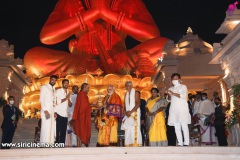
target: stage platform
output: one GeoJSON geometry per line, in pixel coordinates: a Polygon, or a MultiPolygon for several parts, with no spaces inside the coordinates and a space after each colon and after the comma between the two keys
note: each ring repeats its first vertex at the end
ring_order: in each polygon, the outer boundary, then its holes
{"type": "Polygon", "coordinates": [[[4,150],[0,150],[0,159],[3,160],[15,159],[28,160],[74,160],[78,159],[89,160],[185,160],[240,160],[240,148],[236,147],[135,147],[131,148],[121,147],[97,148],[88,147],[90,148],[54,148],[46,149],[48,148],[30,149],[18,149],[4,150]]]}

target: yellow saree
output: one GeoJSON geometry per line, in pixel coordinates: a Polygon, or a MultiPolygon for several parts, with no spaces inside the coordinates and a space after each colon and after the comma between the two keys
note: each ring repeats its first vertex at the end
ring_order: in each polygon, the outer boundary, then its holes
{"type": "MultiPolygon", "coordinates": [[[[147,116],[147,126],[149,133],[149,141],[151,146],[166,146],[167,144],[166,127],[165,122],[164,111],[161,111],[156,114],[157,115],[151,116],[147,116]]],[[[156,111],[160,108],[165,106],[167,104],[165,99],[157,98],[153,99],[149,99],[146,106],[151,113],[155,112],[156,111]]]]}

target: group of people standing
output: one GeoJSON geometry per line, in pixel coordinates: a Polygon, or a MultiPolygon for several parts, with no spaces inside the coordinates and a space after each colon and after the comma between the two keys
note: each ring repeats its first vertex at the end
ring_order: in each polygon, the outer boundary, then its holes
{"type": "Polygon", "coordinates": [[[68,90],[69,84],[69,79],[62,79],[62,88],[55,90],[54,84],[55,86],[58,76],[52,75],[48,84],[42,86],[40,92],[41,114],[41,122],[40,143],[42,144],[46,143],[49,144],[60,143],[65,144],[69,146],[79,146],[83,143],[87,146],[90,139],[91,131],[91,110],[87,95],[88,91],[89,91],[89,87],[87,83],[82,84],[80,92],[78,92],[78,86],[74,85],[72,88],[72,93],[68,90]]]}
{"type": "MultiPolygon", "coordinates": [[[[87,95],[89,91],[89,85],[86,83],[81,84],[80,92],[77,85],[72,86],[72,91],[68,91],[69,85],[69,79],[63,79],[61,88],[55,90],[55,85],[58,77],[54,75],[51,76],[48,84],[42,86],[40,92],[41,114],[41,121],[40,144],[47,144],[62,143],[68,146],[74,146],[79,147],[83,144],[88,147],[91,135],[91,120],[92,106],[98,109],[94,122],[98,132],[97,146],[116,146],[118,142],[118,135],[120,130],[124,132],[124,146],[141,146],[145,145],[154,146],[189,146],[189,125],[196,125],[200,127],[201,133],[201,139],[202,143],[211,144],[215,143],[215,135],[217,135],[219,146],[227,146],[224,121],[225,116],[222,110],[221,100],[218,96],[217,92],[214,92],[214,98],[209,101],[206,93],[197,94],[193,99],[193,95],[188,93],[186,85],[181,84],[181,75],[175,72],[171,77],[173,87],[169,88],[163,96],[159,96],[159,91],[156,87],[151,89],[151,97],[146,101],[140,98],[141,93],[133,88],[133,84],[130,80],[125,83],[126,92],[123,103],[120,97],[115,91],[115,87],[112,85],[107,86],[107,94],[100,103],[90,103],[87,95]]],[[[3,134],[2,143],[11,143],[12,139],[20,112],[14,105],[14,97],[10,96],[8,105],[3,108],[4,120],[2,126],[3,134]],[[8,122],[12,127],[7,126],[8,122]]]]}
{"type": "Polygon", "coordinates": [[[226,146],[228,145],[227,141],[225,125],[225,116],[224,108],[222,105],[221,100],[219,97],[218,92],[214,92],[213,95],[213,99],[211,100],[208,99],[208,94],[206,93],[197,93],[193,102],[192,98],[193,100],[193,95],[191,94],[188,95],[189,101],[188,100],[189,106],[189,108],[193,114],[193,121],[192,125],[199,126],[201,135],[201,143],[208,145],[216,144],[217,140],[219,146],[226,146]]]}
{"type": "Polygon", "coordinates": [[[40,142],[45,143],[65,143],[69,146],[81,146],[83,142],[88,147],[91,135],[91,108],[96,107],[98,112],[95,118],[95,124],[98,131],[98,139],[97,146],[113,146],[117,144],[118,140],[118,134],[119,130],[124,130],[124,146],[142,146],[147,136],[149,137],[149,146],[167,146],[168,142],[167,129],[166,124],[169,126],[174,126],[179,146],[189,145],[189,133],[188,126],[191,122],[191,118],[188,107],[187,98],[187,87],[180,83],[181,76],[176,73],[171,76],[173,86],[166,92],[167,98],[161,97],[159,95],[159,91],[156,87],[151,89],[151,96],[146,103],[140,97],[141,92],[134,90],[132,81],[128,81],[125,83],[126,93],[123,104],[120,97],[115,91],[115,87],[110,84],[107,88],[107,94],[103,99],[102,103],[94,103],[90,104],[88,98],[87,94],[89,90],[89,86],[86,82],[82,84],[80,92],[78,93],[78,86],[73,86],[72,95],[68,90],[69,80],[65,79],[62,82],[62,88],[55,91],[54,86],[57,80],[57,76],[51,76],[49,84],[42,86],[40,94],[40,100],[42,108],[41,113],[42,117],[40,142]],[[165,111],[168,104],[171,104],[169,110],[167,123],[165,111]],[[146,128],[144,133],[144,127],[146,128]]]}

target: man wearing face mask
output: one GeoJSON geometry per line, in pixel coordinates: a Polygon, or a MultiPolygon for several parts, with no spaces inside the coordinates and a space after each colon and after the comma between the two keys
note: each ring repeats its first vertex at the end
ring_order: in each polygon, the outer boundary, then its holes
{"type": "Polygon", "coordinates": [[[215,91],[214,93],[213,91],[213,99],[211,100],[215,108],[218,106],[216,106],[214,100],[215,102],[215,99],[219,98],[221,102],[221,99],[219,97],[219,93],[215,91]]]}
{"type": "Polygon", "coordinates": [[[1,149],[9,149],[11,148],[4,145],[8,144],[12,143],[12,141],[14,134],[16,127],[17,129],[17,124],[21,111],[15,106],[14,105],[15,98],[13,96],[9,96],[8,101],[9,103],[5,106],[3,108],[3,118],[4,116],[3,122],[1,127],[2,129],[2,136],[1,149]]]}
{"type": "Polygon", "coordinates": [[[56,83],[58,77],[56,75],[52,75],[48,84],[42,86],[40,90],[40,94],[41,112],[41,123],[40,142],[42,144],[47,144],[42,146],[43,147],[45,147],[55,142],[56,130],[56,119],[57,115],[54,112],[54,108],[56,104],[55,88],[54,86],[56,83]]]}
{"type": "Polygon", "coordinates": [[[170,90],[167,91],[168,95],[170,101],[171,98],[171,104],[169,112],[168,123],[169,126],[173,126],[175,127],[175,131],[177,138],[178,142],[178,146],[188,146],[189,144],[189,133],[188,124],[191,124],[191,117],[189,113],[188,105],[187,100],[187,95],[188,91],[186,85],[181,84],[180,81],[181,77],[180,74],[176,73],[173,73],[171,77],[172,83],[174,86],[168,89],[170,90]],[[182,130],[183,131],[183,137],[182,135],[182,130]],[[183,143],[183,138],[184,136],[184,141],[183,143]]]}
{"type": "Polygon", "coordinates": [[[223,106],[221,104],[221,100],[220,98],[216,98],[215,97],[214,102],[216,106],[215,111],[215,119],[214,123],[216,131],[216,134],[218,141],[219,146],[226,146],[228,145],[226,136],[225,131],[225,116],[226,116],[224,112],[223,111],[223,106]]]}
{"type": "Polygon", "coordinates": [[[202,101],[198,109],[198,115],[200,119],[199,122],[201,132],[201,136],[202,142],[203,143],[207,145],[211,145],[215,143],[216,143],[215,132],[215,128],[212,126],[204,123],[209,116],[213,114],[214,114],[215,110],[213,104],[209,99],[208,101],[208,97],[207,93],[202,93],[202,101]]]}

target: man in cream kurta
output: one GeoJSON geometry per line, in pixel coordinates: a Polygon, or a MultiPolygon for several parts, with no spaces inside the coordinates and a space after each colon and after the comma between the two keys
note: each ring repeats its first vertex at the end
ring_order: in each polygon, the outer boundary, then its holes
{"type": "Polygon", "coordinates": [[[189,145],[189,133],[188,124],[191,124],[191,118],[188,107],[187,98],[188,91],[186,86],[182,84],[180,84],[180,80],[181,78],[180,74],[176,73],[175,73],[171,76],[173,87],[169,88],[168,93],[170,97],[171,95],[171,104],[169,112],[168,124],[169,126],[173,126],[175,127],[175,131],[177,138],[179,147],[184,145],[187,146],[189,145]],[[183,136],[182,137],[182,130],[183,132],[183,136]],[[183,137],[184,136],[184,143],[183,141],[183,137]]]}
{"type": "Polygon", "coordinates": [[[42,86],[40,92],[41,113],[41,126],[40,139],[40,143],[44,143],[47,145],[42,145],[42,147],[51,147],[48,145],[52,145],[55,141],[56,129],[56,114],[54,114],[54,109],[56,101],[55,93],[55,89],[54,85],[55,85],[57,80],[57,76],[53,75],[50,78],[50,82],[47,84],[42,86]]]}
{"type": "Polygon", "coordinates": [[[129,147],[134,146],[142,146],[142,138],[140,128],[141,127],[140,120],[140,96],[138,92],[136,92],[131,81],[127,81],[125,84],[125,85],[127,92],[125,96],[125,117],[123,118],[123,122],[121,128],[123,130],[125,130],[125,146],[129,147]]]}
{"type": "Polygon", "coordinates": [[[73,146],[71,147],[76,147],[77,145],[77,138],[74,132],[73,133],[73,129],[71,125],[72,117],[74,109],[74,107],[75,105],[78,92],[78,88],[79,89],[77,85],[73,85],[75,86],[72,86],[72,92],[73,94],[71,96],[72,107],[68,107],[68,124],[67,129],[66,140],[65,145],[70,147],[73,146]]]}
{"type": "Polygon", "coordinates": [[[202,143],[212,145],[214,143],[216,143],[215,130],[214,126],[209,125],[205,125],[204,122],[206,118],[212,114],[214,114],[215,110],[213,103],[209,100],[208,99],[207,93],[202,93],[202,100],[203,100],[200,104],[198,111],[198,115],[200,119],[199,122],[201,133],[201,139],[202,143]]]}

